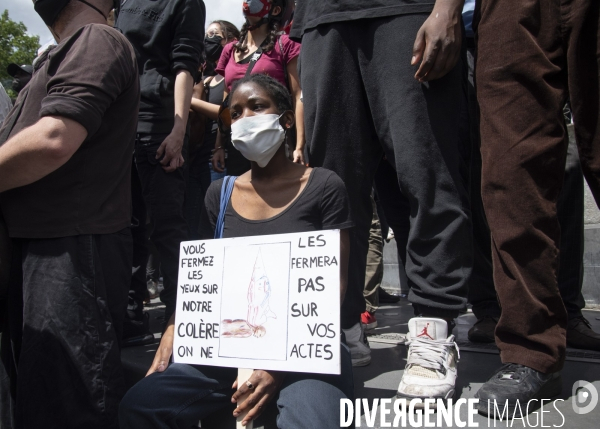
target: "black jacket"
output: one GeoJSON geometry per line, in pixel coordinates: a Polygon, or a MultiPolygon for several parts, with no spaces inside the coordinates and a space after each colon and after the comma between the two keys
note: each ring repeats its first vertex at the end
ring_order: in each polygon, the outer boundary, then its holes
{"type": "Polygon", "coordinates": [[[139,133],[170,133],[174,123],[174,87],[176,72],[180,70],[187,70],[195,77],[198,72],[203,52],[205,16],[205,6],[203,0],[126,0],[122,6],[115,26],[127,37],[134,48],[139,67],[141,97],[138,127],[139,133]]]}

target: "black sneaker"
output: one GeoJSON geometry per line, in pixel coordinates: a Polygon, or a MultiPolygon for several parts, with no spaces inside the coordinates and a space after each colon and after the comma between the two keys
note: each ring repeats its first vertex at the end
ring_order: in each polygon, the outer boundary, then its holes
{"type": "Polygon", "coordinates": [[[381,287],[379,287],[378,292],[379,298],[379,302],[382,303],[397,303],[402,298],[398,295],[391,294],[387,292],[381,287]]]}
{"type": "MultiPolygon", "coordinates": [[[[504,412],[505,405],[508,401],[507,411],[509,416],[513,416],[514,410],[518,401],[522,414],[528,411],[527,402],[533,399],[547,399],[559,395],[562,390],[562,381],[560,372],[545,374],[523,365],[510,363],[501,367],[479,390],[474,396],[480,400],[477,406],[479,413],[488,416],[488,410],[493,418],[497,417],[495,409],[500,410],[500,414],[504,412]],[[494,408],[494,400],[496,405],[494,408]]],[[[529,412],[534,410],[529,406],[529,412]]]]}
{"type": "Polygon", "coordinates": [[[574,348],[600,351],[600,334],[592,330],[590,323],[584,316],[571,318],[568,322],[566,335],[567,341],[567,345],[574,348]]]}
{"type": "Polygon", "coordinates": [[[473,342],[482,343],[495,343],[495,330],[498,320],[491,316],[487,315],[482,318],[477,320],[477,322],[472,326],[468,332],[468,337],[469,341],[473,342]]]}

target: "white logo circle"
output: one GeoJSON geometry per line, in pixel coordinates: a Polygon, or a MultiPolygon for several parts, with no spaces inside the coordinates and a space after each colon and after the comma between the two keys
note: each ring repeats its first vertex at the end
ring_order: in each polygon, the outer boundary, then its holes
{"type": "Polygon", "coordinates": [[[598,390],[590,383],[584,380],[580,380],[575,382],[572,389],[572,404],[574,412],[578,414],[587,414],[594,410],[598,403],[598,390]],[[586,406],[581,406],[588,401],[589,397],[589,402],[586,406]]]}

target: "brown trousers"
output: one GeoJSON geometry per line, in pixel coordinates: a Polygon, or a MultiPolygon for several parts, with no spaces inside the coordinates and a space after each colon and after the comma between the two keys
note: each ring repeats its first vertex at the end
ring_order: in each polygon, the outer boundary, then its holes
{"type": "Polygon", "coordinates": [[[575,130],[583,171],[596,200],[600,202],[600,137],[599,120],[600,2],[596,0],[481,0],[479,4],[478,55],[476,66],[477,95],[481,110],[482,196],[491,231],[494,281],[503,313],[496,329],[496,342],[501,352],[502,361],[522,364],[546,373],[560,370],[563,366],[566,346],[565,331],[567,316],[557,285],[560,231],[556,209],[557,199],[563,180],[567,147],[566,131],[562,111],[565,102],[570,98],[575,124],[575,130]]]}

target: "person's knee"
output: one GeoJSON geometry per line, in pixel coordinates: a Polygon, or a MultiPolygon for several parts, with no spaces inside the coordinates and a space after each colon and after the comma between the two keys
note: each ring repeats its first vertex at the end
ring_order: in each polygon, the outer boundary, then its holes
{"type": "Polygon", "coordinates": [[[279,415],[277,419],[277,424],[279,428],[311,429],[317,427],[322,429],[339,428],[340,400],[347,397],[338,387],[320,380],[301,380],[287,387],[281,391],[277,404],[279,409],[279,415]],[[312,412],[306,413],[307,408],[312,412]]]}
{"type": "Polygon", "coordinates": [[[121,429],[134,428],[135,426],[135,418],[140,415],[139,411],[144,406],[141,404],[140,397],[135,393],[131,391],[135,389],[131,389],[125,396],[122,400],[119,406],[119,423],[121,429]]]}

